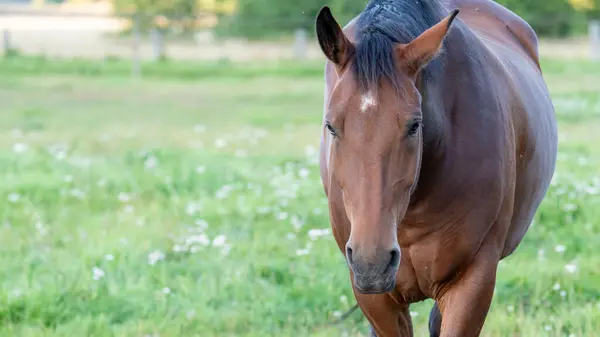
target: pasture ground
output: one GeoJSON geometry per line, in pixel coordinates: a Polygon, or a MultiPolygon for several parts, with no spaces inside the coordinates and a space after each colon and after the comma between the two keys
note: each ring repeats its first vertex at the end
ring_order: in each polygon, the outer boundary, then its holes
{"type": "MultiPolygon", "coordinates": [[[[367,326],[359,311],[341,325],[315,331],[311,327],[329,322],[354,304],[346,265],[328,230],[327,206],[318,175],[317,154],[322,108],[322,64],[310,63],[311,75],[223,76],[197,80],[158,78],[135,81],[123,76],[87,76],[7,72],[0,79],[0,336],[366,336],[367,326]]],[[[600,254],[600,221],[600,174],[600,64],[544,61],[544,70],[553,96],[560,125],[560,152],[555,180],[525,240],[514,255],[501,263],[494,301],[484,332],[485,336],[595,336],[600,329],[600,254]]],[[[431,301],[412,306],[416,336],[424,336],[431,301]]]]}

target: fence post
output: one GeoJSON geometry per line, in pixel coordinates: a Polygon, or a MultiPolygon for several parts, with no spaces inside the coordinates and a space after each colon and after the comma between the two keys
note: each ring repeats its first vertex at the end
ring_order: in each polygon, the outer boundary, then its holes
{"type": "Polygon", "coordinates": [[[141,77],[141,30],[141,22],[140,14],[136,13],[133,17],[133,32],[132,30],[133,38],[133,47],[132,68],[132,75],[135,79],[141,77]]]}
{"type": "Polygon", "coordinates": [[[590,52],[590,56],[592,60],[600,61],[600,20],[594,19],[589,20],[589,32],[590,52]]]}
{"type": "Polygon", "coordinates": [[[7,28],[3,29],[3,46],[2,48],[3,54],[5,57],[10,55],[11,49],[10,32],[7,28]]]}
{"type": "Polygon", "coordinates": [[[151,32],[151,36],[153,51],[153,61],[158,61],[162,60],[165,56],[165,52],[164,37],[163,33],[161,29],[154,27],[151,32]]]}
{"type": "Polygon", "coordinates": [[[297,59],[305,59],[306,57],[308,45],[308,38],[307,33],[305,29],[299,29],[295,31],[294,48],[294,58],[297,59]]]}

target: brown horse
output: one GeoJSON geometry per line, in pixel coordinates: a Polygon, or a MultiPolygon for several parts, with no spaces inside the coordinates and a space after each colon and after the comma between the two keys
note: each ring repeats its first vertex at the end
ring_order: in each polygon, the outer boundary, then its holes
{"type": "Polygon", "coordinates": [[[317,16],[316,29],[320,46],[328,60],[325,69],[325,108],[321,149],[321,177],[329,203],[331,224],[336,241],[348,261],[355,297],[376,336],[413,336],[409,304],[432,297],[436,303],[430,315],[430,336],[459,337],[479,336],[492,301],[498,262],[513,252],[521,242],[548,188],[554,172],[557,152],[557,130],[552,103],[539,65],[536,34],[526,22],[505,8],[489,0],[451,0],[444,3],[434,0],[372,0],[360,15],[342,29],[325,6],[317,16]]]}

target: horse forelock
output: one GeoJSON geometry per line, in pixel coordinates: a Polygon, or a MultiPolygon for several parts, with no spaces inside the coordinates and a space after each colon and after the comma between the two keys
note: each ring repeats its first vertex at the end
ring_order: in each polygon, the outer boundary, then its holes
{"type": "MultiPolygon", "coordinates": [[[[444,14],[444,10],[441,4],[436,0],[371,0],[357,20],[356,38],[357,42],[353,59],[352,70],[362,92],[374,92],[385,81],[392,85],[398,93],[401,89],[395,53],[397,45],[408,43],[441,20],[444,14]]],[[[427,80],[439,65],[439,60],[435,60],[422,70],[422,76],[427,80]]]]}

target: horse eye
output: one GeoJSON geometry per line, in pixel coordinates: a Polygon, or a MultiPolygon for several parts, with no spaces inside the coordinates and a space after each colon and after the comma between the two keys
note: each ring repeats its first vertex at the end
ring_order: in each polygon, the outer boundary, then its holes
{"type": "Polygon", "coordinates": [[[335,130],[328,121],[326,124],[326,128],[327,128],[331,135],[336,136],[337,136],[337,134],[335,130]]]}
{"type": "Polygon", "coordinates": [[[418,131],[421,125],[420,121],[414,121],[409,130],[409,135],[415,135],[418,131]]]}

